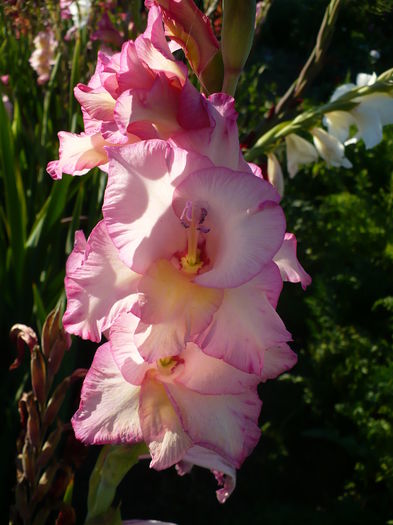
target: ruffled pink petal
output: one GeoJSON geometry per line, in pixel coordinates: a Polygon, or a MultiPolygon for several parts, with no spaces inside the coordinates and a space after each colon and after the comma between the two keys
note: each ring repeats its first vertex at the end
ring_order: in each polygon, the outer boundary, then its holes
{"type": "Polygon", "coordinates": [[[149,8],[147,26],[143,34],[143,38],[151,41],[156,49],[158,49],[167,59],[173,60],[172,53],[169,46],[169,43],[166,39],[164,30],[162,17],[160,9],[154,5],[150,5],[149,8]]]}
{"type": "Polygon", "coordinates": [[[302,267],[297,258],[297,241],[295,235],[291,233],[286,233],[281,247],[274,257],[274,260],[280,270],[281,274],[283,280],[295,283],[300,282],[303,289],[305,289],[311,283],[312,279],[302,267]]]}
{"type": "Polygon", "coordinates": [[[107,144],[100,133],[90,135],[85,133],[77,134],[65,132],[59,132],[58,136],[60,141],[59,154],[59,160],[49,162],[47,168],[48,173],[56,180],[61,179],[63,173],[74,175],[82,175],[86,173],[94,167],[104,165],[107,161],[107,154],[103,147],[107,144]]]}
{"type": "Polygon", "coordinates": [[[165,388],[180,419],[182,427],[191,439],[193,444],[209,449],[220,455],[238,468],[244,460],[252,451],[260,437],[260,431],[257,424],[261,403],[256,392],[256,388],[237,395],[201,395],[178,384],[165,383],[165,388]]]}
{"type": "Polygon", "coordinates": [[[234,490],[236,485],[236,470],[233,465],[217,454],[205,448],[198,446],[192,446],[186,453],[182,461],[176,465],[176,469],[179,475],[183,475],[189,472],[194,464],[195,465],[210,469],[215,476],[221,488],[216,491],[217,498],[220,503],[223,503],[227,500],[234,490]]]}
{"type": "Polygon", "coordinates": [[[134,306],[133,311],[141,320],[135,333],[135,342],[141,355],[148,361],[152,362],[164,357],[179,354],[192,336],[207,327],[220,304],[222,299],[222,291],[199,286],[194,284],[183,273],[179,271],[167,260],[159,260],[151,266],[147,272],[143,275],[138,285],[138,291],[141,295],[139,304],[134,306]]]}
{"type": "Polygon", "coordinates": [[[236,287],[246,282],[259,273],[263,265],[270,261],[281,245],[285,230],[285,217],[279,204],[280,196],[270,184],[248,173],[236,172],[223,168],[212,168],[193,173],[175,189],[173,205],[176,215],[180,217],[187,202],[201,203],[208,212],[204,225],[211,230],[206,234],[206,252],[211,264],[207,271],[196,276],[194,282],[203,286],[223,288],[236,287]]]}
{"type": "Polygon", "coordinates": [[[199,347],[192,343],[188,343],[186,347],[181,354],[182,364],[173,382],[183,385],[188,389],[201,394],[239,394],[256,386],[260,378],[252,374],[245,373],[229,365],[222,360],[213,358],[203,353],[199,347]]]}
{"type": "Polygon", "coordinates": [[[128,131],[134,133],[133,124],[140,122],[151,122],[154,126],[160,138],[165,139],[180,129],[177,118],[179,90],[172,87],[163,74],[157,74],[153,84],[149,91],[141,91],[130,90],[121,94],[117,100],[114,115],[115,121],[118,126],[120,131],[124,134],[128,131]]]}
{"type": "Polygon", "coordinates": [[[116,53],[112,55],[108,55],[101,50],[98,52],[97,65],[100,64],[100,67],[98,72],[100,81],[100,83],[111,96],[115,99],[117,98],[119,91],[118,74],[120,71],[120,53],[116,53]]]}
{"type": "Polygon", "coordinates": [[[177,113],[177,119],[182,129],[190,130],[210,128],[211,120],[208,113],[208,104],[206,100],[196,89],[188,79],[181,90],[179,98],[177,113]]]}
{"type": "Polygon", "coordinates": [[[192,442],[184,430],[180,421],[163,385],[155,379],[154,373],[147,374],[140,390],[140,395],[139,416],[144,440],[148,446],[152,459],[150,466],[158,470],[161,470],[169,467],[180,461],[188,448],[192,445],[192,442]]]}
{"type": "Polygon", "coordinates": [[[63,318],[63,324],[68,332],[93,341],[100,341],[102,332],[108,329],[120,312],[129,310],[136,300],[137,284],[139,276],[123,264],[119,258],[118,253],[107,233],[104,222],[102,220],[93,230],[85,246],[83,260],[81,256],[80,233],[76,239],[76,246],[67,263],[66,270],[65,286],[67,297],[67,309],[63,318]]]}
{"type": "Polygon", "coordinates": [[[287,344],[281,344],[275,347],[272,347],[265,351],[264,355],[263,368],[261,374],[261,380],[265,381],[269,379],[274,379],[281,374],[291,369],[297,363],[297,356],[290,348],[287,344]]]}
{"type": "Polygon", "coordinates": [[[92,118],[103,121],[108,121],[113,120],[113,114],[115,105],[115,101],[111,95],[102,87],[94,89],[79,83],[74,89],[74,94],[79,103],[92,118]]]}
{"type": "Polygon", "coordinates": [[[164,73],[168,79],[174,80],[178,86],[183,85],[188,75],[188,73],[186,65],[172,58],[168,58],[162,54],[162,52],[148,39],[142,35],[136,39],[135,46],[139,59],[145,63],[152,71],[164,73]]]}
{"type": "Polygon", "coordinates": [[[107,343],[98,348],[91,366],[87,374],[82,387],[80,407],[71,420],[76,438],[87,444],[103,444],[107,443],[116,444],[139,442],[143,440],[138,413],[140,387],[136,387],[130,384],[123,378],[112,357],[109,344],[107,343]]]}
{"type": "Polygon", "coordinates": [[[129,41],[123,44],[120,56],[120,70],[117,77],[120,93],[130,89],[137,89],[146,90],[150,89],[155,77],[155,75],[140,59],[138,55],[133,41],[129,41]]]}
{"type": "Polygon", "coordinates": [[[140,355],[134,342],[134,334],[140,319],[129,312],[120,314],[110,329],[110,344],[113,357],[120,371],[125,379],[130,383],[134,385],[141,385],[146,373],[150,366],[140,355]]]}
{"type": "Polygon", "coordinates": [[[195,130],[189,129],[185,132],[176,134],[172,140],[179,146],[185,149],[193,151],[206,156],[212,161],[215,166],[220,166],[241,171],[248,172],[249,168],[241,153],[239,145],[237,123],[236,125],[237,114],[234,108],[234,101],[232,97],[223,93],[211,95],[206,102],[206,107],[210,122],[210,126],[204,128],[195,130]]]}
{"type": "Polygon", "coordinates": [[[120,252],[120,256],[125,263],[139,273],[144,273],[155,259],[170,258],[176,252],[186,247],[186,232],[174,213],[171,205],[175,181],[180,181],[194,169],[210,165],[209,160],[171,146],[166,142],[158,140],[151,140],[116,149],[108,149],[108,155],[111,160],[107,187],[104,200],[103,213],[109,234],[120,252]]]}
{"type": "Polygon", "coordinates": [[[205,353],[220,359],[245,372],[260,375],[264,364],[264,358],[265,352],[269,347],[284,343],[291,339],[291,335],[286,329],[281,319],[269,301],[265,293],[266,285],[269,281],[268,277],[272,276],[271,285],[279,291],[282,285],[279,273],[272,264],[270,268],[265,267],[261,273],[249,282],[237,288],[226,289],[221,306],[214,316],[213,320],[204,333],[199,335],[196,340],[205,353]]]}

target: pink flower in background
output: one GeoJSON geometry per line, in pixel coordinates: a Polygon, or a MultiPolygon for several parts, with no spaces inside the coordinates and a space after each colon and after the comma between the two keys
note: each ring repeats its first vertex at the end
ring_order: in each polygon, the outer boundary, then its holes
{"type": "Polygon", "coordinates": [[[37,80],[38,84],[43,84],[49,81],[51,67],[54,63],[54,52],[57,46],[57,43],[51,30],[44,31],[41,31],[34,39],[35,50],[33,52],[29,60],[31,67],[35,70],[38,75],[38,79],[37,80]]]}
{"type": "Polygon", "coordinates": [[[92,41],[98,40],[105,44],[109,44],[115,47],[115,48],[119,48],[123,42],[123,38],[120,33],[116,29],[112,23],[107,12],[104,13],[98,23],[98,28],[90,37],[92,41]]]}
{"type": "Polygon", "coordinates": [[[145,442],[148,446],[152,460],[150,466],[158,470],[164,469],[183,461],[199,462],[204,457],[213,468],[226,464],[223,475],[239,467],[255,446],[261,434],[257,423],[261,404],[256,389],[259,378],[242,372],[217,359],[207,356],[193,343],[187,344],[179,355],[160,359],[150,364],[142,359],[133,341],[133,335],[139,320],[129,312],[119,317],[110,330],[109,342],[99,348],[83,385],[80,407],[71,421],[77,438],[88,444],[145,442]],[[217,462],[216,456],[222,459],[217,462]]]}

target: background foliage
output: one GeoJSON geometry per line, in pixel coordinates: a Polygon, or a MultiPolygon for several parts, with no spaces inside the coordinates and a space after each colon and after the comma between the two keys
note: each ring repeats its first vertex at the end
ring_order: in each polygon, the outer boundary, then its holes
{"type": "MultiPolygon", "coordinates": [[[[328,169],[322,162],[304,170],[286,184],[284,201],[288,227],[298,237],[299,257],[314,281],[306,292],[295,286],[286,285],[278,309],[292,335],[300,363],[289,373],[261,388],[264,405],[261,416],[262,438],[256,450],[239,473],[237,490],[223,507],[215,501],[215,481],[203,469],[196,469],[188,476],[180,479],[173,470],[163,473],[151,472],[143,461],[129,473],[118,490],[124,517],[150,517],[185,524],[301,523],[306,524],[393,524],[393,358],[392,349],[393,307],[393,128],[386,128],[384,143],[367,152],[362,144],[350,147],[347,154],[354,166],[352,170],[328,169]]],[[[35,73],[28,64],[33,39],[45,19],[56,16],[49,3],[24,3],[27,28],[16,32],[15,20],[6,9],[16,2],[6,2],[0,9],[0,75],[10,74],[9,86],[0,86],[14,105],[13,120],[9,122],[0,104],[0,253],[0,284],[1,288],[0,325],[3,343],[1,392],[5,426],[0,438],[3,455],[0,516],[7,516],[14,479],[14,444],[18,430],[16,401],[28,377],[28,364],[13,373],[6,371],[14,356],[7,334],[11,325],[19,321],[40,330],[43,320],[62,294],[65,260],[72,247],[74,230],[82,227],[87,235],[98,219],[105,177],[97,171],[81,178],[66,177],[55,184],[45,172],[46,161],[57,158],[56,132],[63,129],[80,131],[82,118],[73,100],[71,88],[91,75],[98,45],[88,40],[88,27],[72,41],[64,42],[65,27],[56,25],[60,45],[57,65],[48,86],[37,86],[35,73]]],[[[245,139],[296,76],[313,45],[326,1],[275,0],[259,35],[236,95],[241,136],[245,139]]],[[[358,72],[379,73],[392,66],[393,44],[390,38],[393,16],[391,2],[347,2],[339,15],[338,25],[321,74],[307,92],[303,107],[326,101],[336,85],[353,79],[358,72]],[[372,48],[381,52],[376,63],[370,55],[372,48]]],[[[98,450],[91,446],[75,480],[74,503],[82,523],[89,475],[98,450]]],[[[75,341],[63,365],[65,375],[71,368],[88,364],[95,346],[75,341]]],[[[77,392],[72,392],[63,419],[68,419],[77,402],[77,392]]],[[[119,28],[127,27],[114,16],[119,28]]],[[[113,12],[124,11],[120,3],[113,12]]]]}

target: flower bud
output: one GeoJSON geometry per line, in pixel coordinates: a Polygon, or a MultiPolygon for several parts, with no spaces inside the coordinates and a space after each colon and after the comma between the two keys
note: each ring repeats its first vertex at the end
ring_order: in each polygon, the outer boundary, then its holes
{"type": "Polygon", "coordinates": [[[59,466],[56,462],[55,464],[50,465],[48,469],[44,471],[39,480],[38,485],[32,497],[33,502],[36,503],[40,502],[43,499],[50,489],[55,476],[59,466]]]}
{"type": "Polygon", "coordinates": [[[24,354],[25,348],[25,344],[27,345],[30,351],[38,344],[38,339],[33,329],[25,325],[21,324],[16,324],[11,327],[10,333],[10,337],[11,341],[15,343],[17,348],[17,356],[14,361],[9,368],[11,370],[19,367],[22,362],[24,354]]]}
{"type": "Polygon", "coordinates": [[[27,403],[28,420],[27,421],[27,438],[34,448],[38,449],[40,442],[40,422],[38,413],[34,399],[30,398],[27,403]]]}
{"type": "Polygon", "coordinates": [[[53,455],[60,440],[63,430],[63,425],[58,425],[54,431],[50,433],[48,437],[37,460],[37,468],[40,469],[46,466],[49,461],[53,455]]]}
{"type": "Polygon", "coordinates": [[[256,0],[224,0],[223,23],[221,37],[221,48],[224,65],[224,78],[223,91],[231,95],[234,95],[239,77],[250,52],[253,40],[255,23],[256,7],[256,0]]]}
{"type": "Polygon", "coordinates": [[[64,330],[61,324],[60,317],[61,312],[59,307],[54,310],[52,310],[46,319],[43,327],[41,343],[43,352],[48,362],[48,372],[52,378],[57,372],[59,368],[65,352],[71,345],[71,338],[64,330]]]}
{"type": "Polygon", "coordinates": [[[47,386],[46,379],[46,366],[45,359],[41,351],[38,346],[35,346],[32,351],[31,356],[31,375],[32,387],[34,395],[38,402],[40,407],[44,406],[46,399],[46,390],[47,386]]]}
{"type": "Polygon", "coordinates": [[[22,465],[24,477],[28,481],[30,485],[34,485],[35,475],[35,461],[33,445],[26,439],[23,449],[22,454],[22,465]]]}
{"type": "Polygon", "coordinates": [[[268,180],[276,189],[282,198],[284,192],[284,180],[282,170],[279,162],[276,156],[271,152],[268,156],[267,174],[268,180]]]}

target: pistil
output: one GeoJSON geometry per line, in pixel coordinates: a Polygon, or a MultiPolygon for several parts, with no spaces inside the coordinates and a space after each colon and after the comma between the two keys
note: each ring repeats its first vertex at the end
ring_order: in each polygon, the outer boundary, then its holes
{"type": "Polygon", "coordinates": [[[180,219],[183,225],[187,230],[187,254],[181,258],[181,263],[183,271],[190,273],[197,273],[199,269],[204,265],[200,258],[200,251],[198,247],[199,237],[200,232],[206,233],[210,230],[202,225],[207,215],[207,210],[196,205],[192,202],[188,201],[184,209],[180,219]]]}

